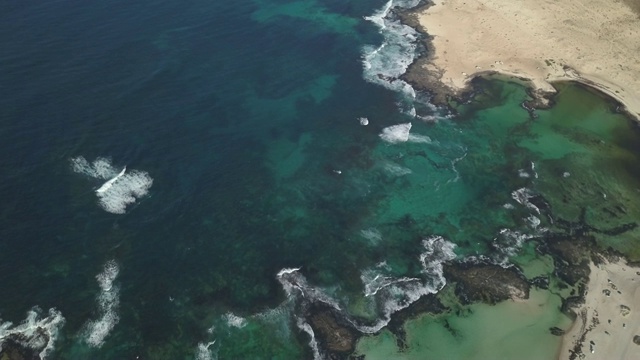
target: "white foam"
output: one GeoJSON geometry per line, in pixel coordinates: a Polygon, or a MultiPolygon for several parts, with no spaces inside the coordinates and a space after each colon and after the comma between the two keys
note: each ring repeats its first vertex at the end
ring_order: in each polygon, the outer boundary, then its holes
{"type": "Polygon", "coordinates": [[[368,125],[369,123],[369,122],[368,118],[364,117],[359,117],[361,118],[358,118],[359,123],[364,126],[368,125]]]}
{"type": "Polygon", "coordinates": [[[521,248],[525,241],[536,237],[536,235],[522,233],[522,232],[504,228],[500,230],[499,234],[493,240],[495,248],[499,251],[502,256],[495,260],[504,266],[509,262],[508,258],[516,255],[521,248]]]}
{"type": "Polygon", "coordinates": [[[0,351],[3,344],[7,339],[11,339],[23,346],[38,352],[41,359],[46,359],[54,351],[54,344],[60,330],[64,324],[65,320],[61,313],[54,308],[49,309],[48,316],[42,318],[40,308],[35,307],[28,311],[25,321],[15,327],[11,322],[2,322],[0,318],[0,351]]]}
{"type": "Polygon", "coordinates": [[[119,288],[112,283],[120,272],[117,263],[112,260],[106,263],[102,272],[96,276],[98,282],[101,290],[97,298],[99,319],[95,320],[89,320],[83,327],[81,332],[82,336],[90,346],[100,348],[111,331],[119,321],[119,316],[117,311],[119,306],[119,288]]]}
{"type": "Polygon", "coordinates": [[[292,335],[291,328],[291,319],[293,312],[293,303],[289,297],[287,300],[276,307],[272,309],[268,309],[262,312],[252,315],[251,317],[256,320],[265,323],[269,323],[271,331],[273,331],[275,335],[286,341],[290,340],[292,335]]]}
{"type": "Polygon", "coordinates": [[[420,297],[438,292],[446,283],[443,273],[443,263],[452,260],[456,257],[454,250],[456,245],[439,236],[432,236],[423,240],[424,251],[419,257],[422,267],[423,279],[406,277],[394,278],[384,272],[389,269],[384,264],[379,264],[376,268],[364,271],[361,277],[365,286],[365,297],[375,297],[381,306],[383,311],[380,318],[375,324],[363,326],[352,322],[358,330],[367,333],[374,333],[379,331],[390,322],[391,314],[405,308],[419,299],[420,297]]]}
{"type": "Polygon", "coordinates": [[[364,294],[366,298],[377,294],[381,290],[385,288],[393,285],[407,282],[411,282],[418,281],[418,279],[405,277],[399,278],[395,278],[391,276],[385,276],[381,274],[376,270],[371,269],[367,270],[364,270],[361,276],[361,280],[365,286],[364,294]]]}
{"type": "MultiPolygon", "coordinates": [[[[395,278],[389,273],[391,269],[385,262],[379,263],[373,269],[365,270],[362,274],[361,278],[365,287],[364,295],[376,304],[381,313],[375,323],[363,325],[352,319],[342,310],[338,302],[321,289],[310,286],[298,268],[281,270],[278,274],[277,279],[281,283],[289,301],[300,300],[325,303],[343,315],[355,328],[364,333],[374,333],[379,331],[388,324],[392,313],[405,308],[425,295],[435,293],[444,287],[446,283],[443,274],[443,263],[452,260],[456,257],[454,250],[456,245],[439,236],[433,236],[423,240],[424,251],[419,257],[422,267],[422,274],[421,278],[401,277],[395,278]]],[[[314,351],[314,357],[318,358],[321,354],[317,351],[317,344],[311,327],[302,319],[298,318],[297,324],[299,328],[308,333],[311,338],[310,345],[314,351]]]]}
{"type": "Polygon", "coordinates": [[[448,180],[447,183],[451,182],[456,182],[460,179],[460,175],[456,167],[456,164],[464,159],[467,155],[466,151],[462,156],[454,159],[451,162],[452,169],[456,176],[453,180],[448,180]]]}
{"type": "Polygon", "coordinates": [[[530,177],[529,173],[528,173],[524,170],[523,169],[519,169],[518,172],[519,177],[522,178],[528,178],[530,177]]]}
{"type": "Polygon", "coordinates": [[[538,214],[540,214],[540,209],[528,200],[533,197],[530,190],[526,188],[521,188],[514,191],[510,194],[514,200],[520,204],[525,206],[530,209],[535,211],[538,214]]]}
{"type": "Polygon", "coordinates": [[[409,134],[407,141],[409,142],[416,143],[432,143],[432,141],[430,137],[425,135],[413,134],[409,134]]]}
{"type": "Polygon", "coordinates": [[[408,168],[399,165],[395,163],[389,161],[384,163],[384,170],[388,173],[394,176],[404,176],[412,173],[412,170],[408,168]]]}
{"type": "Polygon", "coordinates": [[[541,221],[539,218],[533,215],[531,215],[526,219],[527,221],[527,222],[531,228],[535,229],[540,225],[541,221]]]}
{"type": "Polygon", "coordinates": [[[228,326],[238,328],[242,328],[247,325],[247,320],[230,312],[224,315],[225,321],[226,321],[228,326]]]}
{"type": "Polygon", "coordinates": [[[116,214],[124,214],[128,205],[135,203],[136,200],[146,195],[154,182],[147,172],[135,170],[125,173],[126,167],[118,173],[116,168],[112,166],[109,159],[105,158],[98,158],[91,164],[83,157],[78,157],[71,160],[73,171],[98,179],[109,179],[100,187],[96,191],[100,205],[105,211],[116,214]]]}
{"type": "Polygon", "coordinates": [[[314,360],[320,360],[323,358],[320,353],[317,341],[316,340],[314,332],[310,325],[303,320],[297,317],[296,325],[303,331],[307,333],[310,337],[309,345],[313,352],[314,356],[314,360]]]}
{"type": "Polygon", "coordinates": [[[408,141],[409,137],[410,130],[413,124],[410,123],[406,123],[402,124],[394,125],[384,128],[379,136],[383,140],[390,143],[397,143],[404,142],[408,141]]]}
{"type": "Polygon", "coordinates": [[[300,268],[288,268],[280,271],[277,275],[278,280],[289,297],[293,297],[297,293],[306,298],[311,300],[320,301],[333,307],[337,310],[341,310],[340,305],[332,298],[320,289],[313,287],[308,284],[306,278],[299,272],[300,268]]]}
{"type": "Polygon", "coordinates": [[[117,173],[111,164],[110,159],[101,157],[96,158],[92,163],[89,163],[84,157],[81,156],[71,159],[72,167],[73,171],[79,173],[89,176],[93,178],[102,179],[108,179],[114,177],[117,173]]]}
{"type": "Polygon", "coordinates": [[[379,29],[384,38],[383,42],[379,47],[369,46],[364,46],[362,59],[364,71],[364,78],[368,81],[402,93],[410,99],[415,99],[416,95],[413,87],[398,78],[404,74],[417,55],[418,33],[412,28],[402,24],[399,20],[391,18],[391,8],[398,7],[412,6],[412,2],[403,2],[390,0],[380,9],[365,19],[374,23],[379,29]]]}
{"type": "Polygon", "coordinates": [[[110,291],[113,285],[113,282],[119,273],[119,268],[117,264],[114,260],[109,260],[104,266],[103,272],[97,275],[96,278],[99,284],[102,291],[110,291]]]}
{"type": "Polygon", "coordinates": [[[376,24],[379,28],[384,29],[386,26],[384,19],[388,14],[393,4],[393,0],[389,0],[382,8],[375,12],[372,16],[364,17],[364,19],[372,22],[376,24]]]}
{"type": "Polygon", "coordinates": [[[378,229],[374,228],[367,228],[369,229],[364,229],[360,231],[361,236],[368,240],[374,245],[378,244],[382,239],[382,235],[378,229]]]}
{"type": "Polygon", "coordinates": [[[216,358],[212,350],[210,350],[210,347],[215,344],[215,339],[214,341],[204,344],[206,343],[198,343],[197,347],[196,356],[196,360],[213,360],[216,358]]]}
{"type": "Polygon", "coordinates": [[[109,189],[119,178],[123,176],[126,170],[126,165],[121,172],[117,175],[103,184],[100,188],[95,191],[99,194],[103,193],[109,189]]]}

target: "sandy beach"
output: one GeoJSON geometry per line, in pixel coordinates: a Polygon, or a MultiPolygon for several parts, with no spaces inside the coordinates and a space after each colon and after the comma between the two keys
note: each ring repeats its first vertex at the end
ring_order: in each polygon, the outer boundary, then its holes
{"type": "Polygon", "coordinates": [[[432,37],[433,52],[429,63],[422,66],[429,72],[438,74],[440,81],[454,93],[464,88],[469,80],[477,75],[496,72],[528,79],[540,93],[554,92],[551,82],[566,80],[575,80],[592,86],[620,101],[629,113],[640,119],[640,35],[640,7],[631,0],[622,1],[598,0],[573,0],[569,1],[533,0],[512,1],[502,0],[434,0],[434,5],[416,14],[420,24],[432,37]]]}
{"type": "Polygon", "coordinates": [[[638,308],[640,304],[640,269],[629,266],[622,261],[596,265],[590,264],[591,273],[588,281],[585,303],[574,310],[578,315],[575,322],[563,337],[563,342],[558,359],[638,359],[640,352],[640,312],[638,308]]]}

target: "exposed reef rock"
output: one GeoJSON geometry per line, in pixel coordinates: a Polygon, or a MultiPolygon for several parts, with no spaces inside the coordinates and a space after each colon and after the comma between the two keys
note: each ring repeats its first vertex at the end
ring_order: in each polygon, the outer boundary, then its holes
{"type": "Polygon", "coordinates": [[[328,305],[321,303],[314,303],[309,307],[307,319],[313,330],[320,347],[324,350],[330,359],[345,359],[349,353],[353,352],[357,339],[362,335],[345,321],[341,315],[336,313],[334,309],[328,305]]]}
{"type": "Polygon", "coordinates": [[[445,277],[450,281],[456,283],[455,293],[463,304],[469,304],[478,301],[494,304],[501,301],[514,298],[523,299],[527,299],[529,295],[530,286],[526,279],[520,274],[516,268],[504,268],[500,266],[491,264],[461,264],[457,266],[453,265],[444,265],[444,271],[445,277]]]}
{"type": "Polygon", "coordinates": [[[396,337],[397,345],[399,349],[406,349],[406,334],[404,328],[406,321],[419,315],[427,313],[434,314],[442,313],[449,310],[438,298],[436,294],[429,294],[422,297],[410,306],[395,313],[393,315],[387,327],[396,337]]]}
{"type": "Polygon", "coordinates": [[[37,352],[36,352],[23,344],[29,340],[21,336],[10,335],[8,339],[3,340],[2,345],[0,352],[0,360],[39,360],[41,359],[37,352]]]}

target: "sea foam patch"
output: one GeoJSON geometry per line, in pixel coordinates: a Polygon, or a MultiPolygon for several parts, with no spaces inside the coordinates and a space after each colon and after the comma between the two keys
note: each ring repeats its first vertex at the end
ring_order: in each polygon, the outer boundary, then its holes
{"type": "Polygon", "coordinates": [[[428,100],[424,101],[418,97],[413,87],[401,78],[418,55],[419,33],[412,28],[403,24],[393,9],[397,8],[404,9],[410,9],[416,7],[421,0],[389,0],[385,5],[370,16],[364,18],[377,26],[384,40],[380,46],[364,46],[362,52],[363,76],[367,81],[380,85],[397,92],[402,95],[397,104],[402,112],[413,117],[417,116],[415,105],[417,100],[420,104],[429,106],[428,100]]]}
{"type": "Polygon", "coordinates": [[[392,314],[405,308],[416,301],[424,295],[436,293],[444,287],[446,283],[443,273],[443,263],[455,259],[456,255],[454,251],[456,245],[439,236],[432,236],[423,240],[422,244],[424,249],[419,258],[422,265],[422,271],[423,277],[395,277],[390,275],[388,266],[384,263],[380,263],[373,268],[363,271],[361,279],[365,287],[365,296],[374,299],[382,312],[378,321],[371,325],[354,324],[358,330],[367,333],[376,333],[389,323],[392,314]]]}
{"type": "Polygon", "coordinates": [[[379,243],[382,239],[382,235],[380,231],[378,229],[374,228],[368,228],[360,231],[360,235],[364,238],[368,240],[372,245],[375,245],[379,243]]]}
{"type": "Polygon", "coordinates": [[[402,176],[407,175],[412,173],[412,170],[390,161],[387,161],[383,163],[383,167],[386,172],[394,176],[402,176]]]}
{"type": "Polygon", "coordinates": [[[147,172],[135,170],[127,170],[126,166],[121,169],[115,168],[107,158],[98,158],[90,163],[85,158],[81,156],[70,160],[74,172],[83,174],[95,179],[107,180],[95,191],[100,205],[105,211],[116,214],[124,214],[128,205],[135,203],[140,198],[146,195],[154,182],[147,172]]]}
{"type": "Polygon", "coordinates": [[[392,8],[397,7],[410,8],[412,4],[408,2],[390,0],[380,9],[365,19],[374,23],[378,28],[384,39],[383,43],[379,47],[369,46],[364,46],[362,58],[365,80],[372,82],[402,93],[411,99],[415,99],[416,94],[413,88],[400,78],[414,60],[417,54],[418,33],[412,28],[403,24],[392,16],[392,8]]]}
{"type": "MultiPolygon", "coordinates": [[[[395,277],[390,274],[390,269],[387,264],[383,262],[368,270],[363,271],[361,278],[365,288],[364,294],[378,311],[378,319],[373,323],[363,324],[353,318],[340,307],[339,302],[322,289],[311,286],[300,272],[300,268],[290,268],[281,270],[277,276],[290,301],[315,302],[321,302],[331,306],[358,330],[364,333],[376,333],[389,323],[392,313],[405,308],[425,295],[438,292],[446,283],[443,274],[443,263],[452,260],[456,257],[454,244],[439,236],[433,236],[423,240],[424,251],[419,258],[422,265],[422,277],[395,277]]],[[[316,358],[322,354],[315,353],[315,339],[312,328],[302,319],[298,318],[297,326],[311,336],[310,345],[314,350],[316,358]]]]}
{"type": "Polygon", "coordinates": [[[106,263],[102,272],[96,276],[98,282],[100,287],[100,292],[97,299],[99,319],[95,320],[90,320],[85,324],[81,333],[86,342],[91,346],[98,348],[102,346],[106,338],[119,320],[119,316],[117,311],[119,306],[119,288],[113,283],[119,272],[119,268],[116,262],[112,260],[106,263]]]}
{"type": "Polygon", "coordinates": [[[225,313],[224,317],[228,326],[238,328],[242,328],[247,325],[247,320],[230,312],[226,314],[225,313]]]}
{"type": "Polygon", "coordinates": [[[11,340],[38,353],[40,359],[46,359],[51,355],[54,349],[54,343],[61,328],[64,324],[65,320],[60,311],[54,308],[50,309],[47,316],[43,317],[41,308],[35,307],[28,312],[26,319],[20,324],[15,326],[10,322],[3,322],[0,318],[0,350],[2,350],[2,346],[7,340],[11,340]]]}
{"type": "Polygon", "coordinates": [[[405,142],[409,140],[410,131],[412,126],[412,123],[404,123],[390,126],[383,129],[379,135],[381,139],[389,143],[396,143],[405,142]]]}
{"type": "Polygon", "coordinates": [[[204,344],[206,343],[198,343],[196,353],[196,357],[195,355],[196,360],[213,360],[218,358],[210,348],[215,344],[215,339],[214,341],[204,344]]]}

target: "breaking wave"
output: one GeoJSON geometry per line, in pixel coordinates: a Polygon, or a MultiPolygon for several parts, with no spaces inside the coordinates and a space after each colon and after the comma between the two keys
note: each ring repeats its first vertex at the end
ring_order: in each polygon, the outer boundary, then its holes
{"type": "MultiPolygon", "coordinates": [[[[422,267],[422,277],[393,277],[386,263],[380,263],[375,268],[364,271],[361,278],[365,287],[364,296],[373,300],[378,311],[378,319],[372,324],[362,324],[359,320],[352,318],[349,314],[342,310],[338,302],[322,290],[309,285],[299,268],[283,269],[278,273],[277,278],[282,285],[289,298],[313,302],[318,301],[331,306],[338,312],[359,331],[365,333],[375,333],[387,325],[392,314],[407,307],[425,295],[438,292],[446,283],[443,273],[443,263],[457,258],[454,250],[456,245],[439,236],[432,236],[422,241],[424,250],[419,257],[422,267]]],[[[311,336],[311,347],[315,350],[317,346],[312,329],[303,319],[298,318],[298,326],[311,336]]]]}
{"type": "Polygon", "coordinates": [[[385,5],[370,16],[363,17],[377,26],[384,39],[379,47],[368,45],[363,47],[362,53],[363,75],[366,81],[380,85],[397,92],[404,96],[397,104],[402,111],[412,117],[416,117],[416,109],[414,105],[416,98],[416,93],[413,87],[400,78],[407,70],[418,55],[419,33],[412,28],[401,23],[400,19],[393,12],[393,8],[409,9],[418,5],[421,0],[389,0],[385,5]]]}
{"type": "Polygon", "coordinates": [[[196,353],[196,357],[195,355],[196,360],[213,360],[217,358],[214,353],[210,348],[211,346],[215,344],[215,339],[214,341],[204,344],[206,343],[198,343],[196,353]]]}
{"type": "Polygon", "coordinates": [[[386,161],[383,165],[384,170],[388,173],[394,176],[402,176],[407,175],[412,173],[412,170],[410,169],[397,164],[390,161],[386,161]]]}
{"type": "Polygon", "coordinates": [[[380,9],[372,15],[364,18],[375,24],[384,38],[383,42],[379,47],[369,46],[364,46],[362,58],[364,71],[364,78],[368,81],[385,87],[403,94],[411,99],[415,99],[416,94],[413,88],[400,78],[411,64],[417,55],[418,40],[419,34],[412,28],[403,24],[393,16],[392,11],[394,7],[411,8],[411,4],[390,0],[380,9]]]}
{"type": "Polygon", "coordinates": [[[383,140],[389,143],[396,143],[405,142],[409,140],[409,135],[412,124],[410,123],[399,124],[390,126],[383,129],[379,136],[383,140]]]}
{"type": "Polygon", "coordinates": [[[102,346],[106,338],[119,320],[118,310],[119,302],[119,288],[113,284],[113,283],[119,272],[119,268],[116,262],[112,260],[106,263],[104,267],[103,272],[96,276],[98,282],[101,290],[97,298],[99,319],[89,321],[85,324],[81,333],[86,342],[91,346],[98,348],[102,346]]]}
{"type": "Polygon", "coordinates": [[[106,211],[115,214],[124,214],[128,205],[135,203],[136,200],[146,195],[154,182],[147,172],[135,170],[126,172],[126,167],[119,171],[112,165],[109,159],[105,158],[98,158],[90,164],[84,157],[80,156],[71,160],[73,171],[97,179],[108,180],[96,190],[100,206],[106,211]]]}
{"type": "Polygon", "coordinates": [[[535,205],[529,201],[533,196],[530,190],[526,188],[521,188],[516,190],[511,193],[512,198],[517,202],[522,205],[523,205],[539,214],[540,214],[540,209],[535,205]]]}
{"type": "Polygon", "coordinates": [[[224,315],[225,320],[228,326],[237,328],[241,328],[245,326],[246,326],[247,322],[246,319],[243,318],[232,313],[228,313],[224,315]]]}
{"type": "Polygon", "coordinates": [[[59,331],[65,323],[65,319],[60,312],[54,308],[50,309],[46,317],[41,316],[42,311],[39,307],[35,307],[27,312],[27,318],[20,324],[14,327],[12,322],[2,322],[0,318],[0,350],[2,350],[2,346],[7,340],[11,340],[26,348],[30,349],[38,353],[40,359],[45,359],[54,351],[54,343],[58,335],[59,331]]]}
{"type": "Polygon", "coordinates": [[[409,134],[409,136],[407,140],[408,142],[417,143],[432,143],[432,142],[431,138],[425,135],[423,135],[409,134]]]}
{"type": "Polygon", "coordinates": [[[422,240],[423,252],[418,256],[422,266],[421,277],[406,277],[394,278],[387,273],[389,269],[385,263],[378,264],[374,269],[363,272],[362,280],[365,286],[365,295],[374,299],[381,314],[379,319],[376,323],[369,325],[364,325],[353,322],[354,326],[360,331],[366,333],[376,333],[389,323],[392,314],[407,307],[425,295],[437,293],[447,284],[443,274],[443,263],[455,259],[456,255],[454,251],[456,245],[439,236],[432,236],[422,240]],[[367,282],[368,278],[372,281],[367,282]]]}

